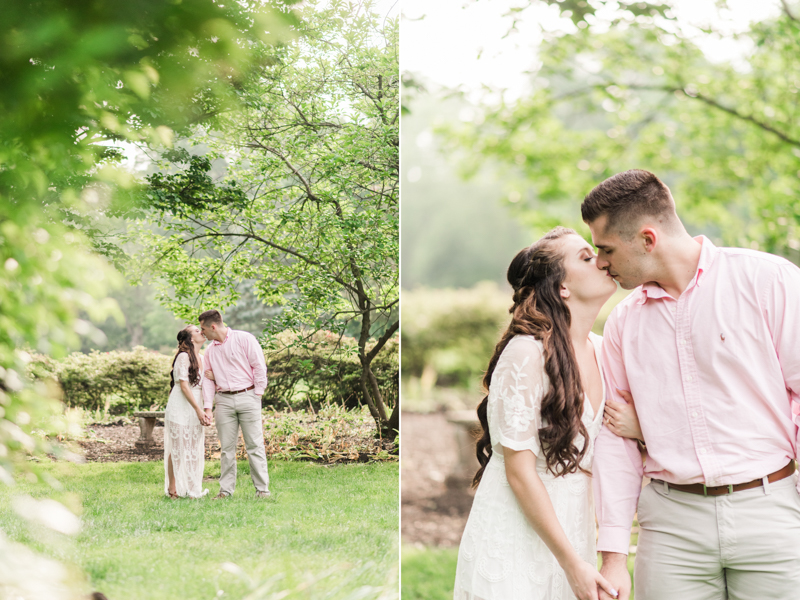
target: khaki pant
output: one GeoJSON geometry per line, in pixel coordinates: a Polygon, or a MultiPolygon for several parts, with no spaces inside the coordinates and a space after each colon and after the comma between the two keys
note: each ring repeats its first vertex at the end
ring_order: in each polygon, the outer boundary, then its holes
{"type": "Polygon", "coordinates": [[[716,497],[706,497],[666,488],[662,482],[652,482],[642,490],[638,507],[640,529],[634,575],[636,600],[757,600],[797,600],[800,596],[800,496],[795,488],[796,474],[783,480],[761,487],[716,497]]]}
{"type": "Polygon", "coordinates": [[[221,464],[220,491],[232,495],[235,489],[237,468],[236,450],[240,426],[245,443],[250,469],[251,478],[257,491],[268,491],[269,480],[261,415],[261,402],[252,389],[238,394],[217,393],[215,397],[215,417],[216,427],[221,447],[221,464]]]}

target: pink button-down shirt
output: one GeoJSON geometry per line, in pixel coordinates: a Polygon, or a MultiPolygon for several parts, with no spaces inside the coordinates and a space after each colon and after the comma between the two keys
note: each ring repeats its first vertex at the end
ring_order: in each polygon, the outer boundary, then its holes
{"type": "Polygon", "coordinates": [[[255,337],[250,333],[229,328],[225,339],[222,343],[215,341],[207,348],[204,355],[205,367],[213,372],[215,380],[203,379],[202,387],[204,403],[204,408],[212,408],[216,389],[223,391],[233,391],[242,390],[254,385],[254,392],[258,398],[262,397],[267,385],[267,374],[264,354],[255,337]]]}
{"type": "Polygon", "coordinates": [[[624,402],[616,389],[631,391],[649,452],[644,467],[635,441],[618,437],[604,427],[596,440],[593,474],[599,529],[598,550],[627,554],[631,527],[644,475],[676,484],[701,483],[711,486],[750,482],[782,468],[797,454],[799,430],[793,421],[792,403],[800,400],[800,269],[783,258],[746,249],[718,248],[701,235],[702,250],[695,276],[676,301],[655,283],[636,288],[612,313],[605,326],[602,357],[609,400],[624,402]]]}

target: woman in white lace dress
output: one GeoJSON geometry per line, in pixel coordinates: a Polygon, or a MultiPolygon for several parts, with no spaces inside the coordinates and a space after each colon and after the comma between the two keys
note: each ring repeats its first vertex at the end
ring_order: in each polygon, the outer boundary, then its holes
{"type": "Polygon", "coordinates": [[[590,477],[594,440],[601,427],[605,401],[602,374],[599,366],[601,338],[590,331],[600,309],[617,288],[614,280],[596,268],[593,248],[572,230],[557,227],[513,259],[506,276],[514,291],[511,323],[496,347],[483,382],[489,393],[477,409],[484,433],[477,446],[481,465],[474,482],[478,487],[459,550],[454,600],[597,600],[600,586],[614,598],[617,594],[596,570],[596,540],[594,507],[590,477]]]}
{"type": "Polygon", "coordinates": [[[181,497],[199,498],[209,492],[201,487],[204,467],[204,425],[208,424],[208,419],[203,412],[201,394],[201,385],[203,374],[203,358],[199,352],[205,342],[205,338],[197,326],[189,325],[178,333],[178,352],[173,362],[171,374],[171,389],[165,413],[164,453],[165,471],[165,493],[174,499],[181,497]]]}

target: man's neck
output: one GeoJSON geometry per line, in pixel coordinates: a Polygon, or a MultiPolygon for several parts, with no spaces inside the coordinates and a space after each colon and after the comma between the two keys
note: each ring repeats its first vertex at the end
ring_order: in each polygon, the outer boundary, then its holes
{"type": "Polygon", "coordinates": [[[217,341],[221,343],[224,342],[227,337],[229,329],[228,327],[223,326],[223,327],[217,330],[218,336],[219,336],[217,341]]]}
{"type": "Polygon", "coordinates": [[[663,260],[660,274],[654,281],[671,296],[676,299],[683,293],[696,274],[703,245],[686,233],[680,237],[669,243],[667,247],[662,249],[663,260]]]}

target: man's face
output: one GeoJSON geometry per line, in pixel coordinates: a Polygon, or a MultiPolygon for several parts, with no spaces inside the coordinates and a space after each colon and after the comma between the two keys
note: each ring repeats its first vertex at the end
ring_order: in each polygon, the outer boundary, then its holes
{"type": "Polygon", "coordinates": [[[597,268],[607,271],[619,284],[623,289],[632,289],[646,282],[645,270],[647,254],[638,242],[638,235],[629,240],[624,240],[614,231],[606,231],[607,217],[601,216],[589,224],[592,235],[592,241],[598,251],[596,263],[597,268]]]}
{"type": "Polygon", "coordinates": [[[200,322],[200,328],[203,335],[207,340],[211,340],[215,339],[214,325],[203,322],[200,322]]]}

